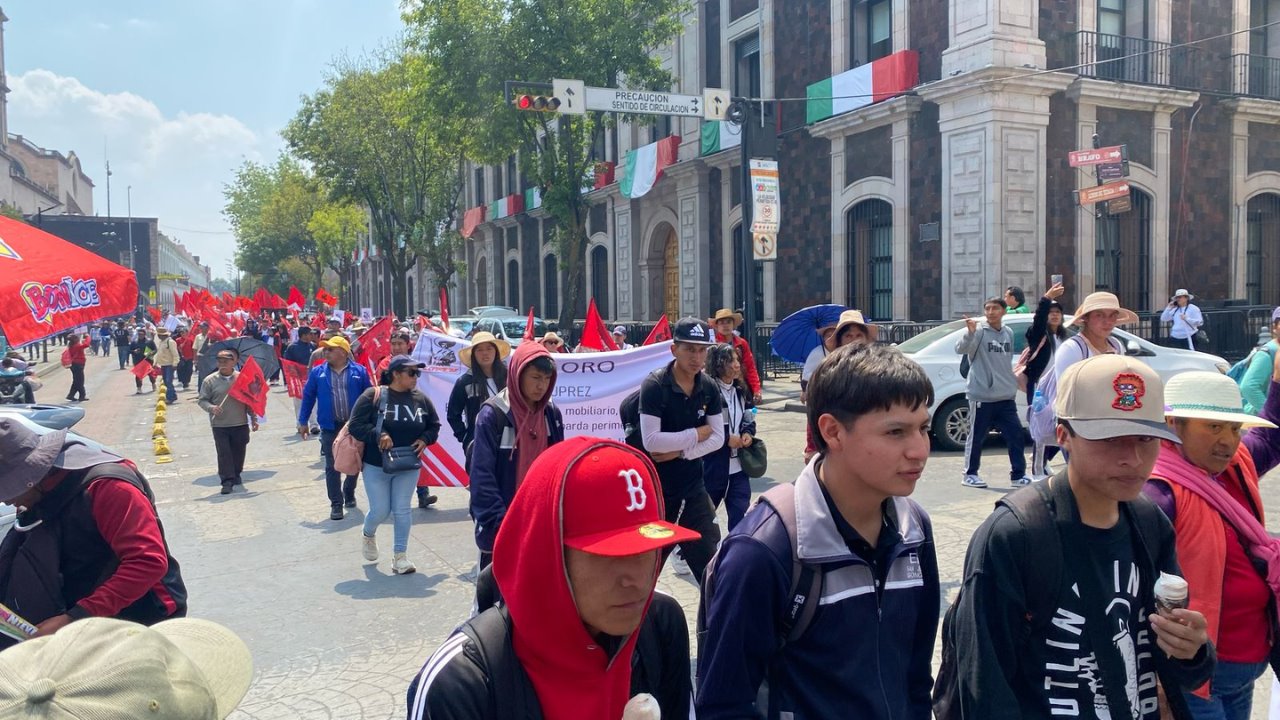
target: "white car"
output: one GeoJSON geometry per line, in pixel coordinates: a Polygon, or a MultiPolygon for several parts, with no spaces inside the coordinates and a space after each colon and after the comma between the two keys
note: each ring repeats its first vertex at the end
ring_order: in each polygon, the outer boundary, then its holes
{"type": "MultiPolygon", "coordinates": [[[[923,367],[933,384],[935,399],[930,409],[932,433],[939,448],[952,451],[963,450],[970,430],[969,408],[966,393],[967,380],[960,375],[960,355],[955,352],[955,346],[965,331],[965,320],[957,320],[931,329],[898,345],[898,349],[923,367]]],[[[1190,371],[1215,371],[1224,373],[1231,367],[1223,358],[1205,353],[1159,346],[1117,327],[1112,334],[1127,351],[1128,356],[1140,358],[1154,369],[1166,382],[1175,375],[1190,371]]],[[[1003,323],[1011,330],[1014,340],[1013,363],[1027,346],[1025,334],[1034,318],[1031,314],[1005,315],[1003,323]]],[[[1018,393],[1017,400],[1020,419],[1026,424],[1025,393],[1018,393]]],[[[1065,316],[1064,322],[1070,323],[1071,317],[1065,316]]]]}

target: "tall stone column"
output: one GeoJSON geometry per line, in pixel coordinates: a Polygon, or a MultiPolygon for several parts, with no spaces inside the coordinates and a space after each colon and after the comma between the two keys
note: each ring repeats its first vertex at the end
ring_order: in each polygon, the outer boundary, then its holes
{"type": "Polygon", "coordinates": [[[709,170],[702,161],[693,161],[680,164],[667,171],[668,179],[677,181],[677,205],[680,275],[680,311],[683,316],[704,317],[710,310],[710,245],[705,239],[710,227],[709,188],[709,170]]]}

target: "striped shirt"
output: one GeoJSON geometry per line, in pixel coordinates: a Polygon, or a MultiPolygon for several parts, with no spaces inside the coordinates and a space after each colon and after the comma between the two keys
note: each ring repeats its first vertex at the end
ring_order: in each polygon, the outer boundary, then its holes
{"type": "Polygon", "coordinates": [[[336,424],[343,424],[350,418],[352,404],[348,400],[348,379],[350,362],[340,370],[335,370],[331,368],[329,373],[333,406],[333,415],[336,424]]]}

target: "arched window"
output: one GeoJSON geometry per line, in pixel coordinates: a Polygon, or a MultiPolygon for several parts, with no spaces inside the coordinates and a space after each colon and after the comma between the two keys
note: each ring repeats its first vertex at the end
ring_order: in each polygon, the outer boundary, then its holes
{"type": "Polygon", "coordinates": [[[486,258],[482,257],[477,262],[475,294],[475,306],[489,305],[487,264],[486,258]]]}
{"type": "Polygon", "coordinates": [[[607,248],[602,245],[598,245],[591,249],[590,257],[591,277],[591,296],[596,300],[597,306],[604,315],[611,317],[612,313],[609,300],[610,274],[607,248]]]}
{"type": "Polygon", "coordinates": [[[848,266],[848,306],[861,310],[874,320],[890,320],[893,315],[893,227],[892,206],[886,201],[879,199],[868,199],[854,205],[846,214],[846,235],[848,266]]]}
{"type": "Polygon", "coordinates": [[[1151,272],[1152,196],[1131,185],[1129,197],[1132,209],[1115,215],[1105,214],[1096,220],[1095,255],[1095,290],[1113,292],[1119,299],[1122,307],[1141,312],[1150,311],[1151,272]]]}
{"type": "Polygon", "coordinates": [[[507,265],[507,281],[506,285],[507,303],[508,307],[519,309],[520,305],[520,295],[519,291],[520,277],[520,272],[519,261],[515,259],[510,259],[507,265]]]}
{"type": "Polygon", "coordinates": [[[544,304],[540,311],[543,318],[555,318],[559,317],[558,296],[558,277],[559,269],[557,260],[554,255],[546,255],[543,260],[543,288],[544,304]]]}
{"type": "Polygon", "coordinates": [[[1280,263],[1280,194],[1265,193],[1249,199],[1247,210],[1247,235],[1246,288],[1247,298],[1250,304],[1280,305],[1280,272],[1276,271],[1280,263]]]}

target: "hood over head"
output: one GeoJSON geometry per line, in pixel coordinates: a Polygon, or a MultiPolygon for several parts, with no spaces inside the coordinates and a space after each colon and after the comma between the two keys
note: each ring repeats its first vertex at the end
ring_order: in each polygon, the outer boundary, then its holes
{"type": "Polygon", "coordinates": [[[554,361],[554,357],[546,347],[536,342],[522,342],[510,356],[507,372],[507,388],[508,400],[514,420],[516,437],[513,452],[518,451],[516,478],[517,485],[521,482],[535,458],[548,448],[548,427],[544,419],[544,412],[555,390],[558,370],[553,370],[551,381],[543,398],[534,403],[528,403],[521,392],[520,379],[525,369],[534,359],[544,356],[554,361]]]}

